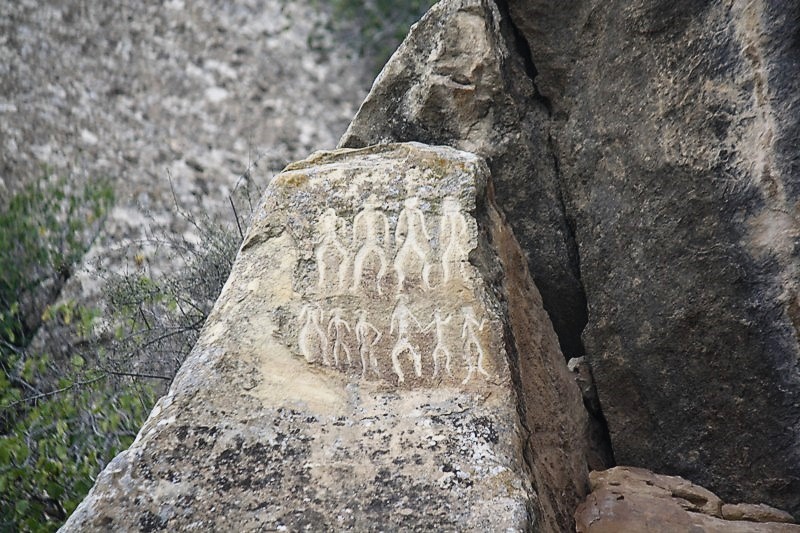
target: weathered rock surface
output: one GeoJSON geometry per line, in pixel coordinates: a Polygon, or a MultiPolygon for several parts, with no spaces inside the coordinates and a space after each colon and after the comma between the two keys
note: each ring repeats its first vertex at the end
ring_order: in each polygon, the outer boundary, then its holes
{"type": "Polygon", "coordinates": [[[800,532],[800,526],[787,523],[793,521],[789,514],[764,505],[739,504],[735,505],[725,504],[713,493],[680,477],[660,475],[639,468],[617,467],[606,471],[590,473],[590,479],[592,492],[576,511],[576,528],[579,533],[634,533],[696,531],[728,533],[733,532],[749,533],[754,532],[800,532]],[[726,515],[726,508],[738,510],[726,515]]]}
{"type": "MultiPolygon", "coordinates": [[[[556,162],[550,150],[549,117],[546,102],[540,99],[532,83],[530,67],[516,48],[522,44],[508,18],[493,2],[485,0],[444,0],[435,5],[411,31],[406,40],[386,65],[341,141],[339,146],[354,147],[389,141],[417,141],[454,146],[484,156],[490,165],[498,199],[523,248],[530,270],[559,338],[561,348],[567,357],[580,356],[584,352],[580,334],[586,323],[586,305],[579,276],[579,263],[569,223],[564,213],[556,162]]],[[[594,443],[591,462],[595,467],[604,468],[613,465],[613,456],[608,446],[607,430],[600,411],[591,412],[594,443]]]]}
{"type": "Polygon", "coordinates": [[[798,335],[800,322],[798,197],[800,190],[800,67],[800,6],[796,2],[590,1],[563,3],[539,0],[511,0],[512,18],[528,39],[540,89],[552,102],[554,149],[561,173],[567,213],[574,218],[590,320],[583,336],[618,462],[687,477],[731,500],[764,501],[800,516],[800,377],[798,335]]]}
{"type": "Polygon", "coordinates": [[[538,98],[524,59],[515,49],[519,43],[507,16],[490,0],[444,0],[435,5],[412,29],[408,37],[382,71],[339,144],[343,147],[361,147],[382,142],[415,141],[453,146],[485,157],[490,165],[498,199],[526,254],[532,275],[541,293],[565,353],[568,357],[584,355],[579,335],[586,323],[586,307],[579,278],[577,254],[563,209],[556,162],[550,151],[548,112],[545,103],[538,98]]]}
{"type": "Polygon", "coordinates": [[[187,359],[167,396],[161,399],[131,448],[114,459],[99,477],[96,485],[65,526],[64,531],[188,529],[213,530],[571,530],[573,511],[586,489],[586,413],[514,236],[493,205],[488,169],[479,157],[452,149],[412,144],[320,153],[287,169],[273,180],[260,205],[228,282],[191,356],[187,359]]]}

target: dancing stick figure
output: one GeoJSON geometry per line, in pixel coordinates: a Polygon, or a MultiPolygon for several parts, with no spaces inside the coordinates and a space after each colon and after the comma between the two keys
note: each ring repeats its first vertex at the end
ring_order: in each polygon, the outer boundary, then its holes
{"type": "Polygon", "coordinates": [[[421,377],[422,373],[422,361],[420,353],[411,343],[408,338],[409,334],[409,319],[413,321],[417,326],[418,331],[422,329],[418,321],[405,304],[406,297],[402,295],[396,306],[391,317],[390,334],[394,334],[395,328],[397,329],[397,340],[391,354],[391,358],[394,371],[397,375],[400,383],[404,382],[404,374],[398,357],[405,352],[409,352],[412,359],[417,377],[421,377]]]}
{"type": "Polygon", "coordinates": [[[422,278],[425,288],[431,288],[428,282],[430,266],[427,261],[428,255],[428,244],[430,240],[426,227],[424,215],[418,206],[419,202],[418,197],[412,196],[405,200],[403,209],[400,213],[395,231],[395,240],[400,247],[395,257],[394,267],[398,277],[398,292],[402,291],[406,273],[405,269],[409,266],[410,256],[415,256],[422,264],[422,278]]]}
{"type": "Polygon", "coordinates": [[[328,346],[328,340],[320,324],[322,317],[322,311],[319,307],[306,304],[302,309],[299,318],[301,321],[305,319],[305,323],[300,330],[298,336],[298,344],[301,352],[309,363],[316,361],[319,353],[322,353],[323,364],[330,365],[327,352],[328,346]]]}
{"type": "Polygon", "coordinates": [[[469,372],[461,384],[466,384],[472,377],[476,370],[488,378],[489,374],[483,367],[483,363],[485,356],[484,350],[478,337],[476,331],[483,331],[486,322],[485,319],[478,323],[473,307],[463,307],[462,311],[464,319],[461,336],[464,341],[464,358],[469,372]]]}
{"type": "Polygon", "coordinates": [[[319,220],[319,227],[321,236],[320,243],[315,252],[318,270],[318,287],[323,290],[326,286],[326,271],[329,266],[332,270],[336,269],[338,261],[338,287],[341,292],[346,285],[346,277],[349,263],[348,252],[339,239],[337,233],[337,225],[341,220],[332,208],[328,208],[319,220]],[[328,259],[332,254],[333,264],[329,264],[328,259]]]}
{"type": "Polygon", "coordinates": [[[466,264],[468,260],[468,254],[469,238],[467,222],[465,217],[460,211],[457,199],[451,196],[444,198],[443,207],[443,213],[440,223],[440,240],[447,243],[443,246],[442,256],[443,282],[446,283],[452,277],[451,266],[459,263],[462,279],[467,280],[466,264]]]}
{"type": "Polygon", "coordinates": [[[374,354],[374,348],[378,343],[382,336],[380,332],[370,323],[366,320],[367,314],[365,310],[358,310],[359,317],[355,327],[355,332],[362,364],[362,379],[366,378],[368,365],[367,360],[369,359],[373,370],[376,375],[380,376],[378,364],[374,354]]]}
{"type": "Polygon", "coordinates": [[[424,329],[426,331],[435,326],[436,332],[437,343],[432,353],[434,368],[433,377],[437,377],[440,369],[439,359],[441,355],[445,355],[445,370],[448,375],[452,376],[451,367],[451,354],[449,350],[446,346],[445,333],[445,327],[451,320],[452,316],[450,315],[443,319],[441,311],[437,309],[434,314],[434,320],[424,329]]]}
{"type": "Polygon", "coordinates": [[[352,365],[350,349],[344,340],[345,336],[345,331],[349,333],[352,331],[348,323],[341,318],[342,308],[335,308],[332,312],[332,317],[329,322],[327,329],[329,337],[333,331],[335,332],[333,352],[334,364],[337,368],[339,364],[339,355],[340,349],[344,351],[347,361],[348,366],[352,365]]]}
{"type": "Polygon", "coordinates": [[[362,275],[365,261],[372,255],[376,255],[380,263],[376,283],[378,294],[382,294],[380,284],[386,272],[387,262],[384,246],[388,245],[390,233],[388,219],[382,212],[375,208],[379,205],[376,198],[373,194],[365,204],[363,210],[356,215],[353,225],[353,244],[357,242],[363,229],[363,242],[355,258],[354,267],[354,276],[353,291],[360,289],[362,275]]]}

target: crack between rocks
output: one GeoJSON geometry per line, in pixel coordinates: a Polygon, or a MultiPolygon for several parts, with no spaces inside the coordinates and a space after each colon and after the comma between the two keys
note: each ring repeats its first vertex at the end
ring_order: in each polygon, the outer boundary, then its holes
{"type": "MultiPolygon", "coordinates": [[[[569,263],[572,272],[580,288],[580,295],[583,300],[582,316],[580,318],[582,331],[585,327],[588,319],[588,308],[586,302],[586,297],[581,275],[581,263],[579,249],[577,243],[575,224],[573,218],[569,216],[564,194],[560,164],[556,151],[555,140],[551,131],[554,114],[552,103],[548,97],[541,93],[536,83],[536,78],[539,72],[533,60],[533,56],[529,44],[511,17],[508,0],[495,0],[496,5],[504,18],[511,33],[512,40],[511,44],[523,62],[525,72],[531,83],[533,90],[533,99],[545,109],[549,120],[547,138],[547,149],[552,161],[555,178],[558,206],[565,223],[564,227],[569,263]]],[[[570,357],[579,357],[585,355],[585,348],[579,334],[574,344],[579,347],[578,353],[571,353],[570,357]]]]}
{"type": "MultiPolygon", "coordinates": [[[[521,58],[523,62],[525,72],[531,83],[534,101],[539,103],[546,110],[548,119],[547,149],[551,157],[555,176],[557,196],[560,211],[564,220],[569,258],[569,262],[580,288],[580,293],[583,299],[583,310],[581,333],[585,328],[588,322],[588,302],[582,278],[581,260],[579,248],[577,243],[576,226],[574,218],[569,215],[565,199],[561,166],[556,150],[556,143],[552,133],[552,129],[554,118],[553,104],[548,97],[541,93],[536,83],[536,78],[539,72],[535,64],[530,46],[525,37],[513,20],[508,0],[494,0],[499,11],[504,18],[511,32],[512,42],[509,43],[521,58]]],[[[588,414],[598,425],[603,439],[599,444],[605,448],[610,457],[611,464],[605,465],[609,468],[616,465],[609,427],[601,405],[597,411],[590,409],[585,401],[584,406],[588,414]]],[[[575,344],[580,347],[580,353],[576,356],[582,356],[586,353],[581,334],[575,344]]]]}

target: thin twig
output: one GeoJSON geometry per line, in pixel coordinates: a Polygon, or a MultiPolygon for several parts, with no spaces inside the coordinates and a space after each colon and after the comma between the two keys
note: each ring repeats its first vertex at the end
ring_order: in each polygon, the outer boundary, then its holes
{"type": "Polygon", "coordinates": [[[116,376],[131,377],[138,378],[159,379],[169,381],[173,379],[172,377],[154,374],[139,373],[131,372],[126,372],[110,370],[106,370],[107,373],[116,376]]]}
{"type": "Polygon", "coordinates": [[[242,228],[240,224],[238,214],[237,212],[233,201],[231,195],[228,195],[228,198],[233,211],[234,216],[236,223],[240,236],[241,239],[244,239],[242,228]]]}
{"type": "Polygon", "coordinates": [[[107,375],[102,375],[95,378],[88,380],[74,382],[69,385],[56,390],[45,393],[38,394],[30,397],[24,398],[0,407],[3,410],[12,408],[17,405],[34,401],[65,392],[77,386],[81,386],[88,385],[107,378],[107,375]]]}

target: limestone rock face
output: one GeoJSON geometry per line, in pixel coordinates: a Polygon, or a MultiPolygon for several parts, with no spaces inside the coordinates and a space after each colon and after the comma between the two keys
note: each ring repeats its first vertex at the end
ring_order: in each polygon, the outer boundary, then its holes
{"type": "Polygon", "coordinates": [[[592,472],[590,476],[592,492],[576,511],[576,528],[579,533],[638,533],[688,531],[698,531],[727,533],[774,532],[789,533],[800,532],[800,526],[789,523],[793,521],[789,514],[764,505],[739,504],[735,505],[725,504],[713,493],[680,477],[659,475],[643,469],[626,467],[618,467],[602,472],[592,472]],[[726,513],[726,508],[736,511],[726,513]]]}
{"type": "Polygon", "coordinates": [[[800,515],[800,313],[798,200],[800,196],[800,51],[800,5],[795,2],[591,1],[509,0],[512,18],[529,43],[539,89],[551,103],[554,158],[558,160],[567,214],[573,218],[589,320],[583,338],[618,463],[636,465],[689,478],[732,500],[763,501],[800,515]]]}
{"type": "Polygon", "coordinates": [[[490,165],[498,199],[526,254],[532,276],[541,293],[565,353],[568,357],[584,355],[579,335],[586,322],[586,307],[579,278],[577,253],[563,209],[555,159],[550,152],[548,110],[535,91],[524,57],[517,52],[518,41],[506,15],[490,0],[443,0],[435,5],[411,31],[406,40],[386,65],[341,141],[341,147],[361,147],[382,142],[413,141],[452,146],[484,156],[490,165]]]}
{"type": "Polygon", "coordinates": [[[343,530],[571,530],[571,514],[586,490],[585,412],[517,243],[493,204],[488,169],[479,157],[452,149],[410,144],[320,153],[290,166],[273,180],[260,205],[227,284],[191,356],[187,359],[167,396],[160,400],[132,447],[111,462],[63,530],[343,530]]]}

